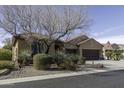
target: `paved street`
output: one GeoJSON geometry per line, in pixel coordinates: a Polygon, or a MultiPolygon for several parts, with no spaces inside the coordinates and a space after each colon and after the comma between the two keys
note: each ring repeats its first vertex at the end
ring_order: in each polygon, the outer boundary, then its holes
{"type": "Polygon", "coordinates": [[[0,86],[0,87],[15,88],[124,88],[124,70],[122,70],[118,71],[106,72],[93,74],[85,75],[75,76],[60,78],[53,79],[43,80],[34,81],[28,82],[20,83],[5,85],[0,86]]]}

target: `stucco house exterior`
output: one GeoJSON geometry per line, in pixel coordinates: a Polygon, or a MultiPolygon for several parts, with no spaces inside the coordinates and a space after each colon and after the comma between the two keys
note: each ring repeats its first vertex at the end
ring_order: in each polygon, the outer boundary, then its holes
{"type": "Polygon", "coordinates": [[[103,53],[102,48],[103,50],[103,45],[96,41],[95,39],[87,37],[88,36],[83,35],[78,37],[77,37],[66,42],[65,42],[64,46],[66,54],[67,53],[76,53],[80,55],[81,56],[85,57],[87,61],[88,60],[98,60],[103,58],[103,53]]]}
{"type": "MultiPolygon", "coordinates": [[[[103,45],[96,41],[95,39],[87,37],[88,36],[83,35],[81,36],[79,36],[68,41],[64,41],[58,42],[53,44],[50,48],[49,54],[55,54],[57,50],[64,52],[68,54],[69,53],[79,54],[79,55],[84,57],[88,60],[98,60],[103,58],[103,45]]],[[[45,36],[39,35],[34,34],[34,38],[35,37],[33,40],[27,39],[25,38],[28,37],[24,34],[20,34],[22,35],[18,35],[17,37],[13,37],[12,41],[13,43],[12,51],[13,55],[12,57],[13,61],[17,61],[18,59],[18,57],[22,50],[23,51],[27,51],[31,53],[29,54],[43,53],[46,47],[45,43],[43,41],[42,43],[42,38],[46,38],[45,36]],[[41,38],[40,42],[39,39],[39,38],[41,38]]]]}
{"type": "MultiPolygon", "coordinates": [[[[17,36],[12,38],[12,46],[13,44],[12,49],[12,60],[14,61],[18,61],[19,55],[21,52],[26,51],[32,55],[30,56],[32,56],[38,53],[45,53],[46,47],[47,47],[43,40],[44,39],[48,38],[45,36],[34,34],[33,35],[33,39],[30,38],[26,35],[28,34],[20,34],[17,36]]],[[[58,51],[62,50],[63,46],[63,42],[58,40],[59,41],[57,41],[51,45],[50,49],[49,50],[49,54],[55,54],[57,50],[58,51]]]]}

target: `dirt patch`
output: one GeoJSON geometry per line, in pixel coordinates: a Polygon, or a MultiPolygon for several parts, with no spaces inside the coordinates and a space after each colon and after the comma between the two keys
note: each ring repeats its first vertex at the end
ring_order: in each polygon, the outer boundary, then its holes
{"type": "Polygon", "coordinates": [[[47,70],[36,70],[31,66],[26,66],[20,69],[17,69],[10,72],[12,73],[9,74],[4,76],[0,76],[0,80],[5,79],[18,78],[26,77],[37,76],[46,75],[51,74],[64,73],[70,72],[72,71],[59,70],[55,69],[47,70]]]}

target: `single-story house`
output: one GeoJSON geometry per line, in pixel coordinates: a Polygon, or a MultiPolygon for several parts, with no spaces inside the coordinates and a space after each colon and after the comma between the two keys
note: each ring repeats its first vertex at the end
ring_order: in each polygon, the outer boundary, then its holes
{"type": "Polygon", "coordinates": [[[70,40],[65,42],[64,44],[65,52],[68,53],[74,53],[75,54],[76,53],[80,55],[81,56],[85,57],[87,61],[88,60],[98,60],[103,58],[103,53],[102,48],[103,50],[103,45],[99,43],[99,42],[92,38],[90,38],[84,35],[80,36],[79,36],[70,40]]]}
{"type": "MultiPolygon", "coordinates": [[[[31,56],[32,56],[38,53],[45,53],[47,47],[44,41],[43,40],[43,39],[47,39],[47,37],[45,36],[40,35],[36,34],[32,34],[32,37],[34,38],[31,38],[27,36],[29,34],[20,34],[17,36],[13,36],[12,41],[12,59],[13,61],[17,61],[19,57],[20,53],[25,51],[31,54],[31,56]]],[[[51,45],[50,49],[49,50],[49,54],[55,54],[57,50],[58,51],[62,50],[63,46],[63,42],[59,40],[57,41],[51,45]]]]}
{"type": "MultiPolygon", "coordinates": [[[[80,36],[79,36],[70,40],[63,42],[65,41],[58,41],[51,46],[50,49],[49,54],[55,54],[57,50],[58,51],[62,51],[68,54],[69,53],[79,54],[79,55],[84,57],[88,60],[98,60],[103,58],[103,53],[102,48],[103,50],[103,45],[99,43],[99,42],[92,38],[90,38],[84,35],[80,36]]],[[[23,51],[27,51],[31,54],[33,55],[37,53],[44,53],[44,52],[46,48],[46,46],[44,42],[43,43],[43,38],[48,38],[46,37],[41,35],[33,34],[34,39],[29,40],[31,39],[28,38],[27,40],[27,34],[21,34],[15,37],[14,36],[12,40],[13,44],[12,51],[13,58],[12,56],[13,61],[17,61],[20,53],[23,51]]]]}

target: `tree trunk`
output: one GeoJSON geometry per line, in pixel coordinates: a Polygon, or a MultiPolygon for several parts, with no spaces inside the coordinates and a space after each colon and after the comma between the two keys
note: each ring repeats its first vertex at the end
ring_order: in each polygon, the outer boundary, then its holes
{"type": "Polygon", "coordinates": [[[50,46],[47,46],[47,49],[45,53],[48,54],[50,49],[50,46]]]}

